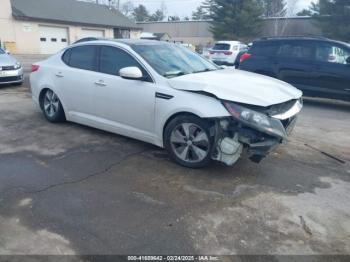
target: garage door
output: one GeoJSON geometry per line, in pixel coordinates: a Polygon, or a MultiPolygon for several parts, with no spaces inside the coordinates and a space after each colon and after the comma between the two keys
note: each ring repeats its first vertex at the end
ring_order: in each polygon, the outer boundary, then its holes
{"type": "Polygon", "coordinates": [[[40,26],[39,28],[40,32],[40,46],[41,54],[53,54],[59,51],[64,48],[68,45],[68,30],[67,28],[55,27],[44,26],[40,26]]]}
{"type": "Polygon", "coordinates": [[[104,31],[102,30],[85,29],[84,29],[82,31],[82,38],[90,37],[94,37],[103,38],[104,36],[104,31]]]}

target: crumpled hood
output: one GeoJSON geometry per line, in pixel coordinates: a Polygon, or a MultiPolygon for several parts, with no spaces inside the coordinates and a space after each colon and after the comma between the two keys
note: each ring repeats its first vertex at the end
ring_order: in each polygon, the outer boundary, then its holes
{"type": "Polygon", "coordinates": [[[269,77],[244,71],[231,69],[224,69],[215,71],[195,74],[191,74],[169,79],[169,83],[173,88],[186,91],[198,91],[210,93],[221,99],[241,103],[265,107],[286,102],[293,99],[298,99],[302,96],[302,92],[291,85],[282,81],[269,77]]]}
{"type": "Polygon", "coordinates": [[[17,61],[16,59],[7,54],[0,54],[0,66],[9,66],[14,65],[17,61]]]}

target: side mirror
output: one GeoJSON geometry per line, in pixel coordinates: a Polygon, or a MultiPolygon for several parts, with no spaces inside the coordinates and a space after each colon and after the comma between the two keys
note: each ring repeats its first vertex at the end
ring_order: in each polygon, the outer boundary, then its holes
{"type": "Polygon", "coordinates": [[[141,70],[137,67],[124,67],[126,68],[122,68],[119,72],[120,77],[121,77],[125,79],[132,80],[141,80],[143,78],[143,74],[141,70]]]}

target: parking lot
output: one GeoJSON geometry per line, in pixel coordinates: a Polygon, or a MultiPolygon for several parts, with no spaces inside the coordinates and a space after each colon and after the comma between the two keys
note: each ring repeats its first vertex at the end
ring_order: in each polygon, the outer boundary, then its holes
{"type": "Polygon", "coordinates": [[[126,254],[195,254],[227,255],[232,254],[350,254],[350,103],[327,100],[306,99],[297,127],[288,144],[282,146],[260,164],[256,164],[243,157],[233,168],[214,163],[209,168],[198,170],[187,169],[177,165],[170,160],[165,151],[145,143],[71,123],[49,124],[32,102],[27,79],[22,87],[0,87],[0,254],[126,254]]]}

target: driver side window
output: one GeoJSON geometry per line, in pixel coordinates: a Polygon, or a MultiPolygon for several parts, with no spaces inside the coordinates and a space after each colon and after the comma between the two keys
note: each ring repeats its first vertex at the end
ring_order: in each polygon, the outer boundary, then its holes
{"type": "Polygon", "coordinates": [[[350,55],[350,52],[336,45],[326,44],[321,44],[317,46],[316,53],[316,60],[320,62],[325,62],[339,64],[347,64],[347,60],[350,55]]]}
{"type": "Polygon", "coordinates": [[[119,76],[119,73],[120,69],[127,67],[138,67],[142,72],[144,76],[148,75],[144,68],[130,55],[126,52],[118,48],[113,47],[109,46],[101,46],[100,53],[100,72],[102,73],[119,76]]]}

